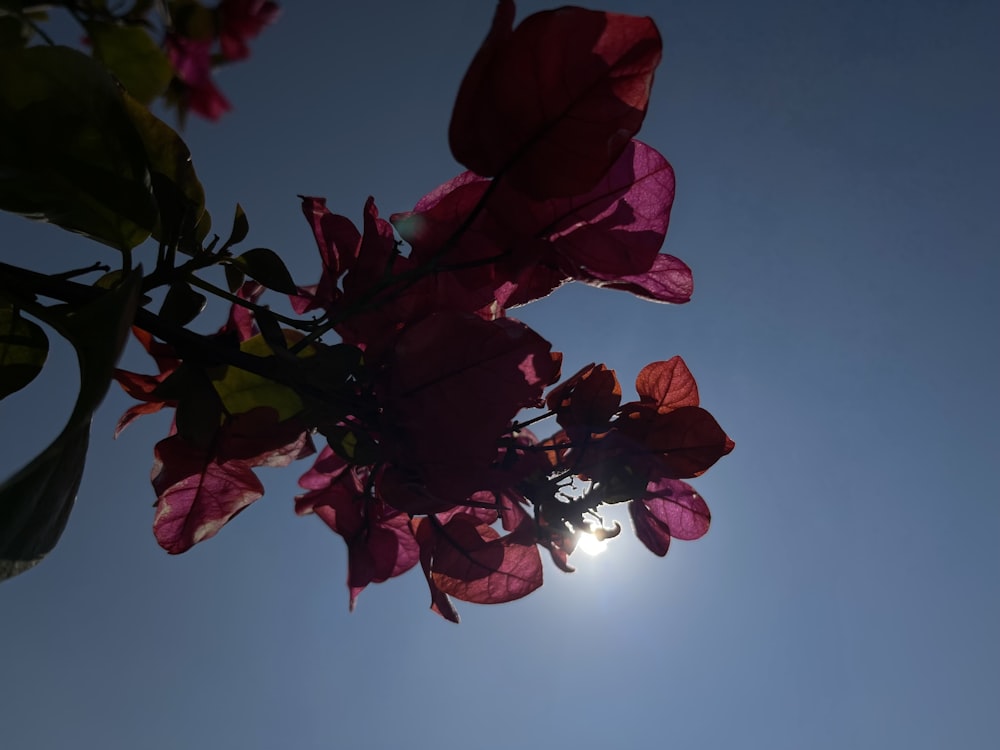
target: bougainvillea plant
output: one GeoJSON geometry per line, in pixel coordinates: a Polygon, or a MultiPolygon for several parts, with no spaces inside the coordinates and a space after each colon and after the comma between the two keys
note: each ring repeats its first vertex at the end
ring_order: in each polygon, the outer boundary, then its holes
{"type": "Polygon", "coordinates": [[[61,2],[87,29],[92,56],[50,43],[28,44],[40,31],[41,9],[27,3],[4,3],[0,82],[0,207],[57,224],[121,250],[123,265],[88,285],[79,278],[97,268],[52,275],[0,264],[0,397],[21,389],[41,370],[49,344],[40,322],[71,341],[79,356],[82,390],[65,429],[45,451],[0,487],[0,577],[11,577],[39,561],[59,538],[79,485],[92,415],[113,379],[138,402],[119,419],[118,433],[141,415],[172,408],[172,429],[154,448],[155,539],[172,554],[212,537],[265,492],[253,469],[317,456],[301,479],[295,512],[315,515],[346,541],[351,609],[363,588],[421,566],[436,613],[457,622],[453,599],[494,604],[523,597],[542,585],[542,548],[563,571],[581,537],[611,538],[621,531],[599,515],[605,505],[626,503],[637,538],[656,555],[665,555],[672,539],[695,539],[707,532],[710,511],[686,479],[702,474],[734,445],[700,403],[696,382],[679,356],[643,367],[627,401],[613,369],[593,363],[564,379],[554,346],[511,313],[571,281],[620,290],[658,302],[686,303],[693,292],[690,269],[680,260],[661,251],[675,191],[672,167],[655,149],[637,140],[662,47],[652,19],[568,7],[532,15],[514,26],[514,2],[499,0],[491,28],[459,88],[448,134],[453,155],[467,169],[405,210],[383,219],[372,197],[364,203],[360,225],[328,209],[322,197],[301,197],[301,208],[317,244],[322,269],[314,285],[293,282],[278,253],[262,248],[237,253],[250,225],[239,207],[226,241],[211,235],[204,195],[181,137],[146,108],[158,96],[183,112],[218,118],[229,106],[211,80],[212,66],[248,56],[247,42],[276,17],[272,2],[225,0],[213,10],[192,1],[167,3],[167,16],[157,16],[150,1],[116,12],[103,2],[61,2]],[[232,302],[229,318],[215,334],[200,334],[187,327],[203,308],[208,292],[232,302]],[[153,375],[114,368],[129,331],[157,364],[153,375]],[[265,293],[287,295],[298,318],[276,314],[260,300],[265,293]],[[151,237],[157,248],[150,273],[133,263],[134,249],[151,237]],[[226,288],[204,279],[221,266],[226,288]],[[550,436],[536,434],[544,420],[556,423],[550,436]]]}

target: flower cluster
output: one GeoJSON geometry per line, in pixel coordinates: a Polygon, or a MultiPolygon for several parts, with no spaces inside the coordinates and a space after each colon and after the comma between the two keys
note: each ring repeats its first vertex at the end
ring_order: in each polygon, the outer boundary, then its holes
{"type": "MultiPolygon", "coordinates": [[[[387,580],[421,564],[436,612],[457,622],[451,598],[480,603],[506,602],[524,596],[542,585],[541,547],[564,569],[581,533],[614,536],[597,515],[602,505],[626,502],[638,537],[653,553],[664,555],[672,538],[695,539],[708,529],[708,507],[684,479],[702,474],[734,445],[700,401],[694,380],[681,358],[651,363],[637,376],[637,400],[624,403],[615,371],[593,363],[560,383],[562,357],[546,339],[508,313],[572,281],[621,290],[658,302],[683,303],[692,295],[691,271],[681,260],[661,252],[674,195],[674,173],[664,156],[635,138],[644,118],[662,41],[651,19],[567,7],[533,15],[514,28],[514,3],[500,0],[491,30],[461,83],[450,127],[451,152],[468,170],[420,199],[412,210],[382,219],[372,198],[364,205],[362,226],[328,210],[322,197],[302,197],[302,207],[318,246],[323,270],[316,285],[296,287],[290,297],[297,313],[318,311],[320,325],[308,335],[281,329],[255,306],[261,287],[246,283],[228,323],[215,335],[233,351],[258,358],[256,373],[232,363],[205,368],[146,336],[142,342],[159,363],[159,375],[118,372],[118,380],[140,403],[124,416],[120,428],[137,415],[171,405],[177,409],[173,433],[157,445],[153,481],[158,497],[154,531],[161,546],[176,554],[207,538],[264,493],[254,467],[286,464],[311,452],[313,434],[328,442],[302,480],[295,511],[318,516],[348,543],[350,607],[368,584],[387,580]],[[527,427],[553,417],[559,430],[542,440],[527,427]],[[332,331],[341,341],[330,345],[319,337],[332,331]],[[260,374],[264,364],[283,376],[260,374]]],[[[241,39],[260,29],[243,16],[227,28],[241,39]]]]}

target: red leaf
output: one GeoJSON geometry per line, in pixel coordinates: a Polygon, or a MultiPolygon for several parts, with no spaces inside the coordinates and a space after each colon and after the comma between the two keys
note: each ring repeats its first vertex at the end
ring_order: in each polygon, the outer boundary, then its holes
{"type": "Polygon", "coordinates": [[[661,40],[651,19],[569,7],[533,14],[512,31],[514,4],[508,0],[500,0],[490,33],[466,73],[457,98],[448,135],[455,159],[482,176],[504,175],[506,181],[536,198],[578,195],[591,189],[616,160],[644,120],[654,69],[661,57],[661,40]]]}
{"type": "Polygon", "coordinates": [[[486,321],[471,315],[439,312],[407,328],[396,342],[379,388],[379,400],[383,407],[383,447],[387,458],[427,488],[431,496],[454,505],[478,490],[489,489],[489,484],[478,480],[497,456],[497,440],[508,431],[511,420],[521,408],[538,405],[544,387],[558,377],[559,364],[550,351],[550,344],[522,323],[508,319],[486,321]]]}
{"type": "Polygon", "coordinates": [[[572,435],[579,431],[586,435],[606,430],[610,419],[618,409],[621,399],[621,389],[613,370],[608,370],[605,365],[590,364],[552,390],[547,396],[546,403],[549,409],[555,412],[558,423],[572,435]]]}
{"type": "Polygon", "coordinates": [[[542,585],[542,571],[541,560],[535,542],[533,523],[530,519],[508,535],[502,536],[473,516],[465,513],[457,513],[445,524],[436,528],[437,536],[431,566],[431,578],[441,591],[464,601],[486,604],[511,601],[527,595],[542,585]]]}
{"type": "Polygon", "coordinates": [[[659,556],[665,556],[668,552],[671,536],[667,524],[652,514],[648,507],[641,500],[633,500],[628,503],[628,510],[633,523],[635,535],[650,551],[659,556]]]}
{"type": "Polygon", "coordinates": [[[117,421],[113,436],[116,440],[124,429],[130,425],[134,420],[141,416],[151,414],[161,410],[167,403],[158,401],[135,404],[127,409],[117,421]]]}
{"type": "Polygon", "coordinates": [[[693,278],[689,267],[681,260],[673,256],[661,253],[657,255],[650,270],[640,274],[617,276],[591,271],[579,271],[573,277],[590,285],[629,292],[637,296],[658,302],[680,304],[690,301],[693,291],[693,278]]]}
{"type": "Polygon", "coordinates": [[[649,479],[654,480],[664,477],[681,478],[699,476],[735,446],[709,412],[694,406],[683,406],[666,413],[658,413],[653,406],[644,404],[630,404],[623,408],[623,414],[615,423],[616,428],[611,441],[611,449],[621,451],[639,468],[647,472],[649,479]]]}
{"type": "Polygon", "coordinates": [[[393,214],[390,219],[402,239],[412,246],[411,257],[422,264],[447,252],[447,260],[466,262],[494,256],[500,251],[494,231],[476,225],[468,226],[459,238],[455,236],[489,189],[490,181],[468,170],[439,186],[421,198],[410,212],[393,214]],[[448,245],[451,240],[458,240],[454,246],[448,245]]]}
{"type": "Polygon", "coordinates": [[[692,487],[683,481],[667,478],[663,478],[648,484],[646,495],[641,501],[654,517],[666,524],[671,536],[684,540],[698,539],[708,531],[711,519],[709,508],[699,493],[692,487]]]}
{"type": "Polygon", "coordinates": [[[636,535],[646,547],[659,556],[664,556],[668,550],[671,537],[684,540],[698,539],[708,531],[711,518],[708,507],[703,498],[689,485],[676,479],[662,478],[648,483],[645,497],[630,501],[629,512],[633,522],[636,535]]]}
{"type": "Polygon", "coordinates": [[[575,572],[575,568],[569,564],[569,557],[575,549],[578,540],[579,534],[572,531],[563,523],[554,526],[549,524],[542,516],[535,531],[538,538],[538,544],[548,549],[554,564],[562,571],[568,573],[575,572]]]}
{"type": "Polygon", "coordinates": [[[221,461],[240,460],[253,467],[260,466],[281,467],[312,454],[315,450],[307,428],[296,418],[279,421],[277,412],[273,408],[261,406],[229,417],[218,442],[216,458],[221,461]]]}
{"type": "Polygon", "coordinates": [[[369,196],[364,207],[364,219],[363,232],[356,259],[344,280],[344,292],[352,301],[368,292],[378,282],[382,279],[398,255],[392,225],[379,217],[378,210],[373,197],[369,196]]]}
{"type": "MultiPolygon", "coordinates": [[[[348,540],[348,586],[350,594],[349,609],[354,611],[359,593],[371,583],[379,583],[402,574],[412,568],[419,560],[419,549],[411,528],[409,515],[395,510],[376,499],[372,499],[366,510],[365,524],[362,530],[348,540]]],[[[316,512],[322,518],[332,510],[321,506],[316,512]]]]}
{"type": "Polygon", "coordinates": [[[382,467],[375,477],[375,492],[378,498],[394,508],[411,515],[433,514],[446,511],[462,500],[481,482],[482,469],[457,450],[444,450],[439,448],[442,458],[442,464],[426,464],[421,472],[414,468],[391,465],[382,467]],[[440,479],[446,482],[455,490],[446,492],[444,496],[439,495],[427,484],[437,487],[440,479]],[[471,472],[469,467],[476,467],[471,472]]]}
{"type": "Polygon", "coordinates": [[[699,397],[696,382],[681,357],[675,356],[669,360],[651,363],[645,366],[637,376],[636,389],[642,402],[653,405],[661,414],[683,406],[699,406],[699,397]]]}
{"type": "MultiPolygon", "coordinates": [[[[227,321],[220,329],[216,335],[235,334],[237,341],[245,341],[255,336],[259,331],[255,321],[253,311],[243,306],[235,303],[231,305],[227,321]]],[[[236,293],[237,297],[251,302],[256,303],[265,290],[264,286],[258,282],[252,280],[244,283],[236,293]]]]}
{"type": "Polygon", "coordinates": [[[312,452],[313,448],[307,432],[294,419],[278,423],[273,409],[262,407],[229,418],[219,430],[211,446],[205,449],[194,446],[175,434],[159,442],[154,449],[154,463],[151,480],[158,497],[154,522],[154,534],[159,544],[171,554],[182,553],[197,543],[213,536],[237,514],[263,495],[263,487],[252,471],[253,466],[283,466],[312,452]]]}
{"type": "Polygon", "coordinates": [[[219,463],[207,452],[189,445],[177,434],[160,441],[156,446],[152,481],[158,497],[154,522],[154,534],[160,546],[173,555],[182,553],[197,543],[213,536],[233,517],[263,495],[263,487],[246,462],[237,460],[219,463]]]}
{"type": "Polygon", "coordinates": [[[179,365],[181,360],[177,357],[176,352],[172,346],[155,340],[152,334],[140,328],[133,326],[131,330],[134,336],[153,358],[161,372],[171,371],[179,365]]]}
{"type": "MultiPolygon", "coordinates": [[[[326,207],[325,198],[300,196],[302,200],[302,210],[311,227],[319,249],[323,268],[320,281],[307,305],[298,304],[300,313],[319,307],[329,309],[339,298],[341,292],[337,288],[337,281],[341,275],[352,267],[358,255],[361,241],[361,234],[350,220],[343,216],[331,213],[326,207]]],[[[306,296],[293,297],[293,302],[306,296]]]]}
{"type": "Polygon", "coordinates": [[[366,491],[368,468],[350,467],[326,446],[311,470],[302,477],[300,484],[313,490],[296,498],[296,512],[300,514],[315,513],[335,532],[344,538],[348,547],[348,586],[350,593],[350,610],[354,609],[359,594],[369,583],[379,583],[406,572],[418,562],[419,550],[411,528],[409,516],[390,507],[380,500],[369,496],[366,491]]]}
{"type": "MultiPolygon", "coordinates": [[[[571,276],[600,286],[621,283],[637,285],[647,274],[659,279],[663,274],[655,265],[667,256],[657,256],[667,230],[674,191],[673,172],[666,160],[652,148],[633,140],[608,172],[592,190],[576,197],[535,200],[503,182],[487,197],[490,182],[467,171],[423,197],[411,212],[391,217],[402,237],[414,247],[412,257],[422,263],[434,258],[457,270],[450,271],[469,294],[471,312],[492,298],[506,308],[542,297],[571,276]],[[485,198],[473,220],[473,213],[485,198]]],[[[651,293],[641,288],[643,297],[651,293]]]]}
{"type": "Polygon", "coordinates": [[[436,585],[431,572],[431,566],[437,540],[436,528],[433,520],[429,517],[411,519],[411,526],[419,546],[419,560],[431,594],[431,609],[446,619],[457,624],[461,620],[449,597],[436,585]]]}
{"type": "Polygon", "coordinates": [[[547,239],[553,251],[563,259],[562,267],[573,277],[595,274],[610,279],[648,272],[656,258],[667,231],[675,190],[674,169],[655,149],[633,139],[608,171],[591,190],[574,197],[556,198],[540,202],[510,199],[508,191],[498,190],[497,202],[506,200],[511,203],[509,210],[532,217],[531,234],[547,239]]]}

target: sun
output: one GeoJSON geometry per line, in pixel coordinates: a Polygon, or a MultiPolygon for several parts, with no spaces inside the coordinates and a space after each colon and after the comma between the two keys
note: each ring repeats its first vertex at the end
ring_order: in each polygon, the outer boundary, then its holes
{"type": "Polygon", "coordinates": [[[605,551],[607,547],[607,541],[603,539],[598,539],[594,534],[587,532],[582,532],[579,536],[577,542],[577,548],[586,554],[591,556],[595,556],[605,551]]]}

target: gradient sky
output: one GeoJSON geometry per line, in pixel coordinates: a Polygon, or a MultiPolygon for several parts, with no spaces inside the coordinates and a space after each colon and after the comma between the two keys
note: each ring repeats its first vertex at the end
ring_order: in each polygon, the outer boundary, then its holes
{"type": "MultiPolygon", "coordinates": [[[[677,171],[678,193],[665,249],[692,265],[697,291],[687,307],[658,306],[602,289],[567,288],[517,314],[566,353],[566,374],[592,359],[616,368],[627,394],[641,365],[680,353],[698,379],[703,401],[738,444],[735,452],[694,483],[714,511],[712,530],[701,541],[675,543],[666,559],[655,558],[627,532],[598,558],[579,557],[572,576],[546,566],[546,586],[522,601],[493,608],[459,603],[459,627],[432,614],[420,571],[363,592],[356,613],[347,614],[346,549],[320,522],[291,512],[300,467],[264,472],[268,494],[209,542],[170,558],[153,541],[149,471],[153,444],[169,427],[165,414],[145,419],[112,442],[113,423],[130,401],[115,387],[96,417],[88,468],[75,511],[58,548],[38,568],[0,586],[0,745],[11,750],[230,748],[695,748],[985,750],[1000,746],[1000,484],[995,467],[1000,456],[1000,188],[1000,3],[953,0],[918,2],[803,0],[607,2],[596,8],[654,16],[666,50],[641,138],[668,156],[677,171]]],[[[253,45],[253,58],[218,77],[235,110],[216,126],[192,120],[185,133],[221,232],[237,200],[251,219],[250,245],[280,250],[301,284],[318,277],[318,257],[295,194],[325,195],[331,208],[357,220],[370,193],[384,213],[408,209],[424,193],[460,171],[447,149],[446,129],[457,84],[490,23],[492,1],[354,3],[286,2],[284,17],[253,45]]],[[[58,432],[75,398],[64,345],[55,346],[54,363],[28,395],[0,403],[2,471],[8,475],[58,432]]],[[[46,270],[116,260],[107,249],[49,227],[0,216],[0,257],[46,270]]],[[[148,371],[152,364],[131,349],[125,364],[148,371]]],[[[518,17],[550,6],[522,1],[518,17]]]]}

